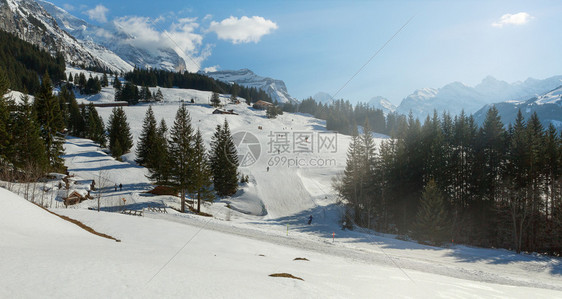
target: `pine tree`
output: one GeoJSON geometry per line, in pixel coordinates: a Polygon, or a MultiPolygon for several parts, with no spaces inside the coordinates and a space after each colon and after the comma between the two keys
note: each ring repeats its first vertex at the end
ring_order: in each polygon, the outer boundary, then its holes
{"type": "Polygon", "coordinates": [[[450,225],[447,211],[445,205],[445,201],[443,195],[437,186],[434,180],[430,180],[424,189],[417,215],[414,229],[417,239],[423,242],[428,240],[433,244],[439,245],[443,242],[447,240],[450,234],[450,225]]]}
{"type": "Polygon", "coordinates": [[[132,136],[131,134],[129,125],[127,121],[126,115],[122,107],[116,107],[112,109],[112,113],[109,118],[108,130],[109,132],[109,148],[112,154],[112,156],[118,158],[127,153],[128,153],[133,144],[132,136]]]}
{"type": "Polygon", "coordinates": [[[69,115],[68,120],[67,127],[71,135],[79,137],[85,137],[85,129],[86,125],[81,113],[79,106],[75,98],[73,97],[69,99],[68,106],[68,111],[69,115]]]}
{"type": "Polygon", "coordinates": [[[169,180],[170,162],[168,150],[168,131],[165,120],[162,119],[158,128],[157,127],[156,142],[153,149],[154,156],[158,157],[156,162],[149,171],[150,172],[149,179],[159,184],[168,184],[169,180]]]}
{"type": "Polygon", "coordinates": [[[86,138],[90,139],[104,147],[106,146],[107,138],[105,132],[105,126],[102,117],[98,114],[96,109],[92,102],[87,106],[86,133],[85,131],[86,138]]]}
{"type": "Polygon", "coordinates": [[[61,156],[63,153],[63,147],[64,139],[59,135],[65,128],[63,115],[60,110],[60,106],[58,100],[53,94],[53,90],[48,73],[44,74],[40,90],[35,99],[34,107],[37,114],[39,123],[42,129],[41,133],[47,148],[47,157],[52,168],[57,171],[61,170],[64,166],[64,162],[61,156]]]}
{"type": "Polygon", "coordinates": [[[155,101],[160,102],[164,100],[164,97],[159,87],[154,97],[154,99],[155,101]]]}
{"type": "Polygon", "coordinates": [[[6,99],[5,95],[8,91],[9,85],[9,81],[2,68],[0,66],[0,165],[2,164],[3,160],[7,160],[9,155],[9,150],[11,135],[9,132],[9,123],[10,113],[6,99]]]}
{"type": "Polygon", "coordinates": [[[137,148],[136,153],[137,157],[136,162],[140,165],[147,167],[149,169],[153,169],[155,164],[158,163],[159,156],[155,156],[154,150],[157,140],[157,125],[155,117],[151,106],[150,105],[146,112],[144,120],[141,134],[137,143],[137,148]]]}
{"type": "Polygon", "coordinates": [[[101,82],[101,86],[103,87],[107,87],[109,84],[109,82],[107,74],[104,71],[103,76],[101,82]]]}
{"type": "Polygon", "coordinates": [[[237,191],[238,185],[238,167],[239,163],[236,150],[230,131],[227,120],[225,119],[223,126],[217,125],[217,126],[211,145],[211,157],[210,159],[213,176],[214,189],[220,197],[233,195],[237,191]]]}
{"type": "Polygon", "coordinates": [[[116,90],[120,90],[122,86],[121,82],[117,76],[117,74],[116,74],[113,81],[113,86],[116,90]]]}
{"type": "Polygon", "coordinates": [[[191,183],[192,165],[190,164],[193,154],[193,148],[192,144],[193,136],[193,130],[191,126],[191,119],[186,107],[182,105],[177,111],[174,124],[171,130],[169,144],[170,177],[171,181],[181,192],[181,212],[185,213],[185,198],[191,183]]]}
{"type": "Polygon", "coordinates": [[[18,107],[18,112],[16,115],[14,130],[13,134],[15,143],[14,146],[14,156],[13,161],[15,166],[29,170],[33,169],[39,172],[39,175],[48,169],[49,163],[47,156],[47,150],[40,134],[40,131],[35,112],[32,105],[29,101],[29,97],[26,95],[21,96],[21,103],[18,107]]]}
{"type": "Polygon", "coordinates": [[[211,101],[211,105],[216,108],[221,106],[221,103],[219,95],[217,92],[213,92],[212,94],[211,101]]]}
{"type": "Polygon", "coordinates": [[[201,200],[212,200],[214,197],[211,191],[211,171],[209,162],[203,140],[200,132],[198,129],[194,137],[193,154],[191,161],[192,169],[191,188],[191,192],[196,194],[197,202],[197,212],[200,212],[201,200]]]}

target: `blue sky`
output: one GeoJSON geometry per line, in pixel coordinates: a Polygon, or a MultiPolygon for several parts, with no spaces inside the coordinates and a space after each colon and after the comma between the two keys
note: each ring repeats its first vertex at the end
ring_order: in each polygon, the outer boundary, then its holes
{"type": "Polygon", "coordinates": [[[171,35],[202,68],[214,67],[221,70],[248,68],[260,75],[284,80],[291,95],[302,99],[321,91],[334,95],[369,59],[373,54],[413,16],[411,22],[335,97],[358,101],[366,101],[375,96],[382,96],[397,104],[416,89],[427,87],[437,88],[454,81],[459,81],[471,86],[478,84],[485,76],[492,75],[498,79],[513,82],[532,77],[539,79],[562,74],[562,1],[279,1],[82,1],[50,0],[55,4],[88,21],[100,25],[108,22],[149,18],[145,24],[154,30],[184,33],[171,35]]]}

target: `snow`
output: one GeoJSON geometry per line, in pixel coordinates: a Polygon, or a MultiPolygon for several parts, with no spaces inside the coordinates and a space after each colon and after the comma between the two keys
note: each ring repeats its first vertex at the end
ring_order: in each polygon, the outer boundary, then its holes
{"type": "MultiPolygon", "coordinates": [[[[287,113],[268,120],[264,111],[256,110],[244,104],[227,104],[224,109],[231,109],[239,115],[213,115],[208,102],[210,92],[161,88],[166,101],[152,105],[157,120],[164,118],[170,128],[182,99],[190,112],[193,128],[200,128],[208,147],[216,125],[227,119],[232,133],[245,132],[255,136],[261,148],[256,163],[239,168],[249,179],[234,196],[204,204],[201,209],[213,217],[180,214],[169,207],[167,215],[146,210],[151,205],[179,208],[179,198],[171,196],[154,196],[144,192],[153,187],[146,177],[147,170],[134,164],[135,148],[119,163],[90,140],[69,137],[65,144],[65,163],[72,178],[71,189],[84,192],[92,180],[97,181],[93,199],[61,210],[58,183],[62,177],[38,185],[41,198],[54,198],[53,211],[80,221],[96,230],[122,240],[118,242],[93,235],[0,188],[0,276],[0,294],[8,298],[55,297],[113,297],[292,298],[370,298],[374,297],[457,298],[492,297],[521,298],[554,298],[562,296],[562,259],[530,254],[516,254],[508,250],[486,249],[455,245],[446,248],[426,246],[359,228],[344,232],[340,227],[342,208],[331,186],[331,179],[343,170],[350,137],[337,134],[335,151],[294,152],[282,153],[271,150],[275,136],[287,133],[292,143],[296,133],[311,133],[310,141],[316,142],[321,134],[332,134],[325,130],[325,122],[305,114],[287,113]],[[123,209],[144,210],[144,218],[115,213],[123,209]],[[268,277],[273,273],[289,273],[305,281],[268,277]],[[326,161],[334,164],[312,167],[311,161],[326,161]],[[97,208],[98,195],[102,212],[88,210],[97,208]],[[314,217],[311,225],[305,224],[310,214],[314,217]],[[294,261],[299,256],[310,261],[294,261]],[[114,187],[123,183],[123,190],[114,187]]],[[[124,107],[136,143],[140,134],[147,104],[124,107]]],[[[99,106],[98,111],[105,121],[109,118],[112,108],[99,106]]],[[[110,101],[110,89],[96,101],[110,101]]],[[[11,189],[24,193],[21,183],[11,189]]],[[[377,144],[387,136],[375,136],[377,144]]],[[[224,103],[229,95],[220,95],[224,103]]]]}
{"type": "Polygon", "coordinates": [[[559,87],[543,95],[539,96],[535,102],[537,105],[552,104],[562,104],[562,86],[559,87]]]}
{"type": "MultiPolygon", "coordinates": [[[[252,229],[245,225],[188,215],[168,214],[149,214],[144,218],[112,213],[57,208],[53,211],[80,221],[96,230],[117,238],[118,242],[93,235],[0,188],[0,205],[1,267],[0,293],[9,298],[55,297],[60,298],[140,297],[253,298],[370,298],[374,297],[457,298],[492,297],[525,298],[553,298],[562,296],[561,291],[550,289],[561,287],[559,278],[543,288],[536,288],[463,279],[405,268],[398,268],[379,252],[359,250],[342,246],[346,240],[340,238],[334,243],[307,238],[308,233],[292,232],[287,237],[283,231],[262,228],[252,229]],[[305,281],[268,277],[274,273],[289,273],[305,281]],[[298,256],[309,261],[294,261],[298,256]]],[[[391,249],[392,242],[380,247],[399,264],[407,264],[413,253],[424,264],[431,266],[435,261],[431,260],[433,249],[401,248],[391,249]]],[[[451,266],[448,271],[464,272],[451,266]]]]}
{"type": "Polygon", "coordinates": [[[285,83],[283,81],[257,75],[247,68],[235,71],[229,70],[210,72],[202,72],[203,74],[213,78],[230,84],[235,83],[247,87],[253,87],[265,91],[272,99],[274,101],[281,103],[295,103],[298,101],[288,93],[285,83]]]}

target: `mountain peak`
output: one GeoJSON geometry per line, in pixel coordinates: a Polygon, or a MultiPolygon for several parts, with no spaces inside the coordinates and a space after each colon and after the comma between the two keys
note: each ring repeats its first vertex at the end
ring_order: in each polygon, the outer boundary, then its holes
{"type": "Polygon", "coordinates": [[[265,91],[272,99],[274,101],[281,103],[295,103],[298,101],[288,93],[285,83],[281,80],[261,76],[257,75],[252,71],[246,68],[238,70],[225,70],[210,72],[200,72],[219,81],[225,82],[230,84],[235,83],[242,86],[249,87],[253,87],[265,91]]]}

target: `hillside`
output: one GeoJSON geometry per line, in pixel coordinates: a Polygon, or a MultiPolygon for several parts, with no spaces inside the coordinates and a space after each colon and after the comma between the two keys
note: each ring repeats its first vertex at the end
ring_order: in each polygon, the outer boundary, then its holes
{"type": "Polygon", "coordinates": [[[88,46],[78,40],[60,27],[55,20],[43,7],[33,0],[0,0],[0,29],[13,34],[32,44],[37,46],[47,51],[54,57],[58,52],[62,53],[66,62],[77,65],[82,65],[88,67],[105,69],[106,68],[117,71],[126,70],[128,64],[116,55],[108,50],[101,47],[95,47],[95,50],[91,50],[88,46]]]}
{"type": "Polygon", "coordinates": [[[480,125],[484,122],[487,112],[491,106],[495,106],[497,108],[502,121],[506,126],[515,121],[518,111],[520,110],[524,118],[528,119],[532,114],[536,112],[540,118],[541,122],[544,127],[548,127],[552,123],[558,130],[562,130],[562,85],[539,96],[522,101],[510,101],[500,102],[484,106],[474,114],[475,121],[480,125]]]}
{"type": "Polygon", "coordinates": [[[485,105],[506,101],[522,101],[545,93],[561,85],[562,83],[562,76],[555,76],[541,80],[530,78],[522,82],[516,82],[511,84],[488,76],[481,81],[478,85],[471,87],[459,82],[454,82],[446,85],[438,89],[430,88],[419,89],[402,100],[396,111],[402,114],[408,115],[411,111],[415,117],[424,120],[427,115],[432,115],[435,109],[440,115],[443,111],[447,111],[454,115],[458,115],[463,109],[466,114],[473,114],[485,105]]]}

